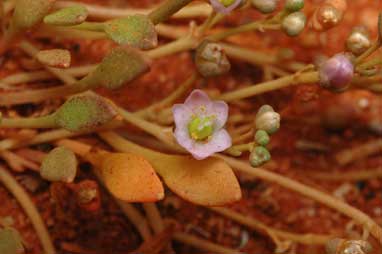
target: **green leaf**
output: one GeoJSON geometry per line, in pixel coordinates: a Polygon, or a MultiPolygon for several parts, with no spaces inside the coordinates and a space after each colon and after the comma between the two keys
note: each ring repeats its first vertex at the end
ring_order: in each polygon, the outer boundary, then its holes
{"type": "Polygon", "coordinates": [[[70,98],[59,108],[55,114],[56,123],[61,127],[66,129],[70,131],[83,131],[95,128],[104,124],[108,122],[114,118],[117,113],[111,103],[102,97],[97,95],[89,94],[86,93],[81,95],[77,95],[70,98]]]}
{"type": "Polygon", "coordinates": [[[70,150],[64,147],[57,147],[50,152],[44,159],[41,165],[40,175],[44,179],[50,181],[56,181],[69,182],[67,183],[73,182],[77,172],[77,160],[75,154],[70,150]]]}
{"type": "Polygon", "coordinates": [[[36,57],[39,62],[43,64],[51,67],[62,68],[67,68],[70,66],[71,58],[70,52],[68,50],[58,49],[52,49],[48,50],[42,50],[37,53],[36,57]]]}
{"type": "Polygon", "coordinates": [[[148,17],[144,15],[132,15],[125,18],[117,19],[112,20],[105,23],[104,31],[112,40],[121,45],[128,45],[142,49],[151,49],[157,46],[158,40],[154,25],[148,17]]]}
{"type": "Polygon", "coordinates": [[[19,232],[12,228],[3,228],[5,229],[0,229],[0,253],[3,254],[20,254],[24,253],[24,249],[21,236],[20,236],[19,232]]]}
{"type": "Polygon", "coordinates": [[[149,70],[149,63],[142,53],[137,50],[133,48],[128,47],[128,48],[120,47],[113,49],[111,53],[103,59],[103,60],[93,72],[89,74],[86,82],[95,84],[100,85],[109,89],[116,89],[121,87],[126,83],[131,81],[149,70]]]}
{"type": "Polygon", "coordinates": [[[55,12],[48,15],[44,18],[44,23],[51,25],[66,26],[78,25],[85,21],[88,16],[88,11],[86,7],[81,5],[76,5],[61,9],[55,12]]]}
{"type": "Polygon", "coordinates": [[[27,29],[32,27],[36,25],[42,21],[44,17],[48,14],[56,0],[16,0],[16,4],[11,23],[11,28],[17,31],[27,29]]]}

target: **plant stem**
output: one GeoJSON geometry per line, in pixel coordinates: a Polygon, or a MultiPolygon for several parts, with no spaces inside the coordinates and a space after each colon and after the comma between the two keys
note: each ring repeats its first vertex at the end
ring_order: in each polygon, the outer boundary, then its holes
{"type": "Polygon", "coordinates": [[[380,137],[379,139],[373,140],[367,143],[362,145],[358,145],[354,148],[346,149],[337,153],[335,156],[336,160],[339,164],[343,166],[348,164],[354,161],[363,159],[373,154],[380,153],[382,152],[382,140],[380,137]]]}
{"type": "Polygon", "coordinates": [[[250,142],[248,143],[239,145],[235,145],[231,147],[224,151],[224,153],[228,154],[232,156],[237,157],[242,155],[242,152],[250,151],[251,147],[253,147],[255,143],[254,142],[250,142]]]}
{"type": "Polygon", "coordinates": [[[245,32],[256,30],[261,30],[259,31],[268,30],[278,30],[282,27],[281,26],[280,24],[271,24],[267,23],[270,21],[255,21],[248,24],[243,25],[223,31],[209,36],[208,35],[206,39],[214,41],[219,41],[224,39],[230,36],[245,32]]]}
{"type": "Polygon", "coordinates": [[[197,43],[195,39],[189,36],[185,36],[187,37],[183,37],[180,39],[176,40],[157,48],[147,51],[147,55],[152,58],[154,59],[169,55],[183,51],[188,50],[197,46],[197,43]]]}
{"type": "Polygon", "coordinates": [[[259,168],[254,168],[247,164],[239,160],[235,159],[225,156],[218,155],[217,157],[224,159],[229,165],[240,172],[246,173],[264,180],[276,183],[286,188],[294,191],[319,202],[341,213],[346,215],[352,219],[359,224],[365,227],[377,240],[382,245],[382,228],[366,214],[359,210],[330,195],[296,181],[266,170],[259,168]]]}
{"type": "Polygon", "coordinates": [[[76,25],[69,27],[71,28],[79,30],[83,30],[97,32],[103,32],[104,30],[104,23],[100,22],[84,22],[78,25],[76,25]]]}
{"type": "Polygon", "coordinates": [[[0,128],[53,128],[57,127],[54,114],[53,114],[45,116],[32,118],[3,118],[1,122],[0,123],[0,128]]]}
{"type": "Polygon", "coordinates": [[[319,81],[319,77],[317,72],[309,72],[305,73],[293,74],[292,75],[284,77],[274,80],[265,82],[247,87],[223,94],[220,96],[218,98],[227,102],[247,98],[256,95],[286,87],[292,86],[300,84],[315,83],[319,81]]]}
{"type": "Polygon", "coordinates": [[[374,179],[382,178],[382,168],[381,167],[377,168],[364,170],[359,170],[355,171],[355,170],[343,172],[338,172],[334,171],[328,172],[315,172],[309,173],[309,177],[320,180],[327,181],[343,182],[348,181],[354,182],[359,181],[366,181],[374,179]]]}
{"type": "Polygon", "coordinates": [[[284,231],[272,228],[253,218],[248,216],[243,215],[230,209],[221,207],[206,207],[206,208],[224,216],[230,219],[248,227],[254,230],[259,231],[263,233],[275,235],[285,240],[289,240],[298,243],[309,245],[315,244],[322,245],[327,244],[325,243],[333,237],[327,235],[305,234],[297,234],[284,231]]]}
{"type": "Polygon", "coordinates": [[[362,54],[355,60],[355,65],[358,65],[363,61],[369,56],[375,52],[381,45],[379,41],[375,42],[374,42],[372,46],[362,54]]]}
{"type": "Polygon", "coordinates": [[[154,24],[158,24],[163,22],[170,18],[170,17],[192,1],[193,0],[167,0],[158,7],[149,13],[149,17],[154,24]]]}
{"type": "Polygon", "coordinates": [[[23,209],[28,216],[35,229],[38,236],[41,242],[45,254],[55,254],[56,252],[49,234],[47,229],[36,207],[31,199],[28,195],[24,190],[22,186],[16,181],[12,175],[8,173],[6,169],[0,166],[0,180],[7,189],[13,194],[20,204],[23,209]]]}
{"type": "Polygon", "coordinates": [[[230,57],[245,61],[254,65],[259,66],[267,65],[276,63],[277,62],[277,58],[275,54],[269,53],[265,53],[258,51],[256,51],[238,46],[232,44],[224,43],[221,42],[220,44],[224,50],[226,54],[230,57]]]}

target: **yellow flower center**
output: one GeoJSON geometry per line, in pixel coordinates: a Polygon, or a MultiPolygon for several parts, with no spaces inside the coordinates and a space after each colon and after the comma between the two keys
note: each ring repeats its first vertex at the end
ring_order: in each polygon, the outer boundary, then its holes
{"type": "Polygon", "coordinates": [[[213,133],[213,122],[211,117],[194,117],[188,125],[188,130],[190,135],[192,139],[199,141],[203,141],[209,138],[213,133]]]}

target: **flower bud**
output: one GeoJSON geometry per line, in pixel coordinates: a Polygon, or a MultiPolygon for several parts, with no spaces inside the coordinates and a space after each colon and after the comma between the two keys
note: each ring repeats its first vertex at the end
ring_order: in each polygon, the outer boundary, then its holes
{"type": "Polygon", "coordinates": [[[371,45],[371,43],[368,32],[365,27],[355,27],[349,36],[346,41],[346,48],[350,51],[356,56],[360,55],[368,49],[371,45]]]}
{"type": "Polygon", "coordinates": [[[69,51],[68,50],[58,49],[52,49],[48,50],[42,50],[37,53],[36,58],[39,62],[47,66],[58,68],[67,68],[70,66],[71,60],[71,56],[69,51]]]}
{"type": "Polygon", "coordinates": [[[290,14],[283,19],[282,24],[282,28],[287,35],[292,36],[296,36],[300,34],[303,30],[305,27],[306,21],[306,17],[304,13],[299,11],[290,14]]]}
{"type": "Polygon", "coordinates": [[[343,54],[337,54],[322,64],[319,69],[320,86],[336,92],[341,92],[347,89],[353,77],[354,73],[354,67],[352,63],[348,57],[343,54]]]}
{"type": "Polygon", "coordinates": [[[222,47],[218,43],[203,41],[196,50],[195,59],[195,63],[198,70],[200,74],[204,77],[209,77],[221,75],[229,71],[231,66],[227,57],[222,47]]]}
{"type": "Polygon", "coordinates": [[[5,254],[22,254],[25,252],[23,244],[23,241],[19,233],[19,232],[12,228],[6,227],[7,228],[0,229],[0,253],[5,254]]]}
{"type": "Polygon", "coordinates": [[[317,31],[322,31],[327,30],[334,27],[341,21],[344,13],[333,5],[331,4],[325,3],[323,4],[317,8],[314,13],[311,20],[311,27],[317,31]]]}
{"type": "Polygon", "coordinates": [[[156,47],[158,43],[158,39],[154,24],[151,21],[146,15],[137,14],[123,18],[111,20],[106,22],[104,26],[104,30],[108,37],[117,43],[121,45],[127,45],[145,50],[150,49],[156,47]]]}
{"type": "Polygon", "coordinates": [[[267,14],[273,12],[277,8],[278,0],[251,0],[252,4],[256,9],[262,13],[267,14]]]}
{"type": "Polygon", "coordinates": [[[44,159],[41,165],[40,174],[43,179],[50,181],[60,181],[69,183],[73,181],[76,175],[77,171],[77,159],[72,151],[64,147],[57,147],[50,152],[44,159]]]}
{"type": "Polygon", "coordinates": [[[286,0],[284,9],[285,8],[288,12],[296,12],[301,10],[304,6],[304,0],[286,0]]]}
{"type": "Polygon", "coordinates": [[[107,123],[115,117],[116,111],[109,101],[100,96],[85,93],[81,95],[77,95],[70,98],[59,108],[55,114],[55,118],[57,125],[70,131],[76,132],[77,131],[85,131],[102,125],[107,123]]]}
{"type": "Polygon", "coordinates": [[[88,76],[84,78],[84,82],[95,86],[99,85],[109,89],[117,89],[124,85],[124,84],[133,80],[149,70],[149,61],[142,53],[135,49],[128,47],[126,48],[120,47],[113,49],[110,54],[106,56],[93,72],[91,72],[88,76]]]}
{"type": "Polygon", "coordinates": [[[80,24],[84,22],[88,16],[88,11],[86,7],[81,5],[76,5],[61,9],[50,14],[46,16],[45,15],[44,22],[45,24],[61,26],[69,26],[76,25],[80,24]]]}
{"type": "Polygon", "coordinates": [[[256,116],[255,122],[256,128],[256,129],[261,130],[263,130],[269,134],[271,134],[276,133],[280,126],[280,119],[281,121],[280,115],[276,112],[275,112],[271,106],[267,105],[263,105],[259,110],[256,116]]]}
{"type": "Polygon", "coordinates": [[[271,158],[271,156],[269,152],[265,147],[261,146],[256,146],[251,153],[250,156],[249,161],[250,159],[250,164],[254,167],[258,167],[269,161],[271,158]]]}
{"type": "Polygon", "coordinates": [[[371,245],[367,241],[361,240],[349,240],[336,238],[331,240],[327,242],[326,246],[326,250],[327,254],[366,254],[371,253],[373,249],[371,245]]]}
{"type": "Polygon", "coordinates": [[[263,130],[257,130],[255,134],[255,142],[260,145],[262,146],[266,146],[270,142],[270,138],[267,132],[263,130]]]}

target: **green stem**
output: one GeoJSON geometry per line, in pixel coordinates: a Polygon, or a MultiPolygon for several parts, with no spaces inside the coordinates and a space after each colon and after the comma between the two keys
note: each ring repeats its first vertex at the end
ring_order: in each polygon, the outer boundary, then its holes
{"type": "Polygon", "coordinates": [[[270,81],[247,87],[230,92],[220,95],[219,99],[227,101],[231,101],[238,100],[254,96],[255,95],[283,88],[300,84],[315,83],[319,81],[318,72],[309,72],[303,73],[295,74],[270,81]]]}
{"type": "Polygon", "coordinates": [[[276,30],[280,29],[281,25],[279,24],[271,24],[267,23],[270,21],[255,21],[248,24],[243,25],[230,29],[211,35],[206,38],[206,39],[214,41],[219,41],[224,39],[230,36],[241,33],[256,30],[261,30],[259,31],[266,30],[276,30]]]}
{"type": "Polygon", "coordinates": [[[69,27],[71,28],[79,30],[83,30],[97,32],[103,32],[104,30],[104,23],[100,22],[84,22],[78,25],[73,26],[69,27]]]}
{"type": "Polygon", "coordinates": [[[379,41],[375,42],[374,42],[372,46],[362,54],[355,60],[355,65],[358,65],[363,61],[369,56],[375,52],[381,45],[379,41]]]}
{"type": "Polygon", "coordinates": [[[149,17],[154,24],[158,24],[163,22],[170,18],[170,17],[192,1],[193,0],[167,0],[157,8],[150,13],[149,12],[149,17]]]}
{"type": "Polygon", "coordinates": [[[0,166],[0,181],[15,197],[18,201],[25,212],[28,216],[35,229],[37,234],[40,239],[45,254],[55,254],[56,252],[49,234],[44,222],[32,200],[24,190],[23,188],[6,169],[0,166]]]}
{"type": "Polygon", "coordinates": [[[197,44],[196,40],[192,37],[191,36],[187,36],[171,42],[160,47],[147,51],[147,55],[152,58],[156,59],[161,57],[173,54],[194,48],[197,44]]]}
{"type": "Polygon", "coordinates": [[[33,118],[3,118],[1,122],[0,123],[0,128],[53,128],[57,127],[57,126],[54,113],[50,115],[33,118]]]}

